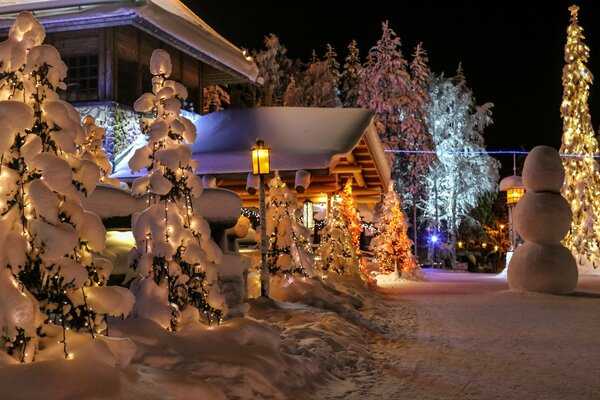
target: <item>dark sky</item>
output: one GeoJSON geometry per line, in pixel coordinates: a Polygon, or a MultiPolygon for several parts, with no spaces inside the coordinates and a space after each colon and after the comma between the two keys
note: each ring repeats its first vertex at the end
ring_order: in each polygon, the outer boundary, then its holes
{"type": "MultiPolygon", "coordinates": [[[[488,150],[529,150],[536,145],[543,144],[559,148],[562,130],[559,108],[562,97],[561,75],[569,14],[568,7],[574,2],[561,0],[535,1],[378,1],[356,0],[271,1],[183,0],[187,5],[218,32],[237,46],[253,49],[263,48],[263,36],[275,33],[286,47],[291,58],[308,59],[313,48],[322,57],[327,43],[335,47],[341,64],[349,41],[356,38],[363,57],[381,35],[381,21],[388,20],[391,28],[399,35],[405,57],[410,56],[416,44],[422,41],[429,54],[431,70],[453,76],[459,61],[463,66],[468,84],[473,91],[478,104],[492,101],[494,124],[484,131],[488,150]]],[[[575,3],[580,6],[579,21],[591,51],[588,67],[600,80],[600,8],[597,0],[588,0],[575,3]]],[[[600,123],[600,82],[591,88],[590,105],[594,127],[597,131],[600,123]]],[[[513,158],[500,156],[504,174],[513,158]]]]}

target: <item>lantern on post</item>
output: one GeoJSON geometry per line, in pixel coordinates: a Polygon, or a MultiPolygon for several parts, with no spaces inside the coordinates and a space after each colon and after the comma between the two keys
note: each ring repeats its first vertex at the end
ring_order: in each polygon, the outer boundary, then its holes
{"type": "Polygon", "coordinates": [[[268,297],[269,289],[269,268],[267,264],[267,255],[268,245],[266,231],[266,210],[265,199],[264,176],[270,173],[270,152],[269,148],[265,146],[263,139],[257,139],[256,145],[251,149],[252,163],[252,173],[259,176],[259,214],[261,223],[261,241],[260,245],[261,263],[260,267],[261,293],[261,297],[268,297]]]}

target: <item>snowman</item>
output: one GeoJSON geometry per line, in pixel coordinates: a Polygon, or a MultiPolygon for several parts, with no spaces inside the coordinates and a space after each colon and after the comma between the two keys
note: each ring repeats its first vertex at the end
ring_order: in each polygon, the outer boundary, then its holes
{"type": "Polygon", "coordinates": [[[578,274],[575,260],[571,253],[561,242],[571,226],[572,214],[569,204],[560,194],[564,179],[564,171],[559,154],[554,148],[546,146],[536,146],[528,155],[525,161],[523,171],[523,183],[527,191],[517,204],[514,211],[515,227],[525,243],[516,249],[508,268],[508,283],[511,290],[520,291],[530,291],[555,294],[565,294],[573,292],[577,284],[578,274]]]}

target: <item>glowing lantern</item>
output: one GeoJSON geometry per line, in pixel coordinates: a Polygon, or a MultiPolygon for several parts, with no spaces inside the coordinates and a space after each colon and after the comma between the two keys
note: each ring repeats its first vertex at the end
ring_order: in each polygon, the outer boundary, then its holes
{"type": "Polygon", "coordinates": [[[303,203],[303,218],[304,224],[308,229],[312,229],[314,226],[314,215],[313,202],[308,199],[306,199],[303,203]]]}
{"type": "Polygon", "coordinates": [[[270,173],[270,155],[269,148],[264,146],[264,141],[261,139],[257,139],[256,146],[252,148],[251,152],[252,154],[252,173],[255,175],[262,175],[270,173]]]}

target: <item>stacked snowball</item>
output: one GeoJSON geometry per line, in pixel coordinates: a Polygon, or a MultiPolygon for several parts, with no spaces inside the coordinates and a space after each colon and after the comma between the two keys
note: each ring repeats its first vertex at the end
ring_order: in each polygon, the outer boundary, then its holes
{"type": "Polygon", "coordinates": [[[564,171],[560,157],[556,150],[547,146],[537,146],[530,152],[525,161],[523,172],[523,182],[527,192],[516,205],[514,217],[516,230],[525,241],[524,245],[517,248],[508,266],[508,282],[511,289],[518,291],[531,291],[556,294],[571,293],[575,288],[578,278],[578,272],[574,258],[569,250],[560,243],[570,228],[572,215],[568,202],[559,194],[564,180],[564,171]]]}

